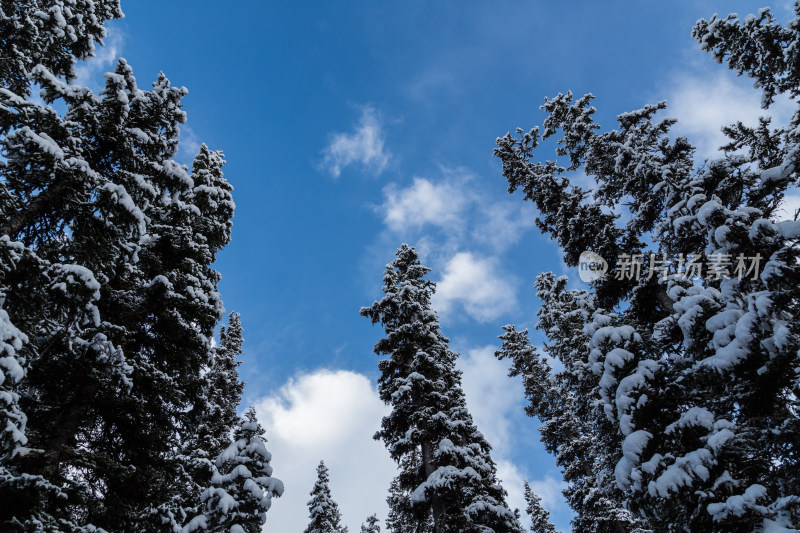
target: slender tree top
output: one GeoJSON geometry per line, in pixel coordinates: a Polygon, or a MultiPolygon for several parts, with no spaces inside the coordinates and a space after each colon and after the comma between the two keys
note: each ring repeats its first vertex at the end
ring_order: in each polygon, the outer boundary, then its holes
{"type": "Polygon", "coordinates": [[[361,529],[361,533],[380,533],[380,529],[379,520],[375,514],[373,514],[367,518],[366,522],[362,524],[361,529]]]}
{"type": "Polygon", "coordinates": [[[341,514],[337,504],[332,498],[329,483],[329,470],[321,459],[317,469],[317,479],[310,493],[311,497],[308,503],[310,522],[304,533],[346,533],[347,528],[341,525],[341,514]]]}
{"type": "Polygon", "coordinates": [[[541,498],[531,490],[529,483],[525,480],[524,487],[524,496],[527,504],[526,513],[530,516],[532,524],[531,529],[531,533],[556,533],[555,527],[550,521],[550,512],[541,505],[541,498]]]}
{"type": "Polygon", "coordinates": [[[442,334],[437,316],[430,303],[436,285],[425,277],[431,270],[422,265],[414,248],[404,244],[396,251],[396,258],[386,268],[383,279],[384,296],[370,307],[361,308],[361,314],[384,326],[386,335],[375,344],[375,353],[388,357],[380,361],[379,396],[392,407],[391,413],[384,417],[376,437],[383,440],[392,456],[403,468],[393,494],[407,493],[411,508],[402,502],[403,496],[389,499],[393,508],[389,522],[394,529],[399,521],[413,515],[417,530],[425,530],[431,522],[436,533],[489,532],[518,532],[520,527],[513,512],[507,508],[504,491],[496,478],[496,468],[490,456],[490,446],[476,427],[466,407],[466,400],[461,385],[461,375],[455,366],[458,354],[449,349],[449,340],[442,334]]]}

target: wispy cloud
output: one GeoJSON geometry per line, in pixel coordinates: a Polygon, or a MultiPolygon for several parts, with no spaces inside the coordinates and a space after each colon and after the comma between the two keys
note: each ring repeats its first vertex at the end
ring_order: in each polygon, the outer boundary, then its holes
{"type": "Polygon", "coordinates": [[[401,242],[408,242],[416,247],[423,262],[434,269],[434,278],[439,277],[437,292],[434,299],[436,310],[443,316],[468,316],[480,322],[488,322],[518,306],[515,291],[517,280],[505,273],[501,266],[500,256],[522,237],[534,224],[534,217],[529,206],[523,205],[483,189],[481,180],[465,168],[441,168],[438,178],[415,177],[410,184],[403,186],[393,183],[384,187],[384,202],[374,208],[385,224],[380,243],[382,255],[388,247],[395,247],[401,242]]]}
{"type": "Polygon", "coordinates": [[[534,218],[527,206],[514,202],[505,201],[488,204],[486,203],[479,205],[478,210],[481,216],[471,232],[477,242],[489,246],[496,252],[502,252],[517,242],[527,229],[534,227],[534,218]]]}
{"type": "Polygon", "coordinates": [[[559,511],[566,512],[570,511],[568,505],[562,493],[563,489],[568,485],[562,479],[558,479],[550,475],[548,475],[543,478],[528,481],[532,491],[540,497],[544,506],[553,513],[559,511]]]}
{"type": "Polygon", "coordinates": [[[501,270],[497,257],[481,257],[470,252],[459,252],[452,257],[444,267],[442,279],[437,284],[437,290],[433,298],[434,307],[444,314],[459,308],[476,321],[489,322],[517,307],[517,301],[514,285],[510,280],[509,275],[501,270]]]}
{"type": "Polygon", "coordinates": [[[404,188],[393,182],[384,188],[384,202],[375,209],[382,217],[387,229],[401,239],[413,242],[436,240],[438,250],[455,250],[466,247],[487,247],[495,253],[501,253],[517,242],[528,229],[534,226],[534,215],[528,207],[510,199],[499,199],[489,192],[480,190],[480,180],[465,168],[448,169],[442,168],[438,179],[414,177],[412,183],[404,188]]]}
{"type": "Polygon", "coordinates": [[[105,84],[103,74],[109,71],[113,71],[117,61],[121,54],[124,43],[124,36],[121,30],[115,26],[111,25],[107,27],[107,35],[104,41],[104,46],[95,45],[95,55],[87,60],[78,62],[75,70],[76,76],[75,84],[82,85],[88,87],[97,93],[105,84]]]}
{"type": "Polygon", "coordinates": [[[185,124],[180,127],[180,133],[177,159],[182,163],[189,165],[191,165],[195,156],[200,152],[201,141],[199,137],[189,125],[185,124]]]}
{"type": "Polygon", "coordinates": [[[797,193],[797,189],[793,188],[791,194],[785,195],[780,205],[777,215],[782,220],[795,220],[795,213],[800,214],[800,194],[797,193]]]}
{"type": "Polygon", "coordinates": [[[323,160],[319,167],[320,171],[325,171],[338,178],[344,168],[355,163],[359,163],[368,171],[379,174],[385,170],[391,157],[391,153],[385,147],[385,136],[379,114],[373,107],[368,106],[363,108],[359,122],[355,129],[350,133],[335,133],[331,135],[329,143],[323,151],[323,160]]]}
{"type": "Polygon", "coordinates": [[[274,503],[267,517],[267,529],[271,531],[302,531],[308,524],[307,502],[316,477],[315,469],[320,460],[324,460],[330,471],[332,495],[339,505],[350,531],[358,531],[365,518],[375,512],[384,519],[388,509],[385,500],[386,491],[397,470],[382,443],[371,439],[387,410],[369,379],[364,375],[349,371],[318,370],[290,380],[275,393],[256,402],[257,415],[267,431],[268,447],[273,455],[274,475],[285,482],[286,488],[284,495],[274,503]]]}
{"type": "Polygon", "coordinates": [[[668,89],[668,114],[678,119],[678,123],[673,129],[678,133],[684,135],[697,147],[697,154],[700,159],[720,157],[719,148],[730,141],[721,131],[722,127],[739,121],[747,125],[756,126],[760,116],[773,116],[773,125],[786,124],[795,106],[788,99],[781,97],[767,110],[760,108],[761,93],[753,88],[730,72],[718,70],[712,74],[698,70],[693,70],[674,75],[668,89]]]}
{"type": "MultiPolygon", "coordinates": [[[[730,71],[718,70],[711,74],[703,71],[694,64],[690,69],[674,76],[669,84],[669,114],[677,118],[678,122],[674,128],[675,132],[686,136],[697,148],[697,155],[700,160],[717,158],[723,154],[718,149],[730,141],[721,131],[722,127],[739,121],[748,126],[757,126],[759,117],[766,116],[772,117],[772,126],[783,126],[788,124],[798,104],[783,95],[778,95],[769,109],[761,109],[761,91],[753,88],[748,80],[740,78],[730,71]]],[[[781,204],[776,216],[782,219],[793,219],[796,210],[800,208],[800,195],[796,187],[792,187],[781,204]]],[[[793,4],[785,9],[793,12],[793,4]]]]}
{"type": "Polygon", "coordinates": [[[521,380],[508,378],[508,370],[506,362],[498,360],[493,354],[498,347],[489,345],[473,348],[465,351],[458,360],[457,366],[462,372],[462,384],[466,396],[468,408],[476,424],[493,448],[493,453],[499,457],[507,456],[510,451],[512,436],[512,422],[509,416],[515,412],[522,412],[524,401],[524,391],[521,380]]]}

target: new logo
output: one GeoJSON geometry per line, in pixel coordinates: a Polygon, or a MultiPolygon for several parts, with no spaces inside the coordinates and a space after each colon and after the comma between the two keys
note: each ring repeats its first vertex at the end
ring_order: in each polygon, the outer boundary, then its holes
{"type": "Polygon", "coordinates": [[[608,269],[608,263],[599,255],[590,251],[585,251],[580,254],[578,269],[580,279],[584,282],[589,283],[603,277],[606,273],[608,269]]]}

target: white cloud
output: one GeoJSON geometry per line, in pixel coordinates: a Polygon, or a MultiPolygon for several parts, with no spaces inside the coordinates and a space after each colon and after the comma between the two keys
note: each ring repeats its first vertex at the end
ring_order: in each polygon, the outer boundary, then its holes
{"type": "MultiPolygon", "coordinates": [[[[778,95],[770,108],[765,110],[760,107],[761,91],[753,88],[730,71],[719,71],[711,75],[693,71],[676,76],[673,81],[669,99],[668,113],[678,119],[675,131],[688,137],[689,141],[697,147],[697,154],[700,159],[718,157],[722,154],[717,149],[729,141],[721,131],[721,127],[740,121],[747,126],[756,126],[760,116],[771,116],[773,127],[787,124],[797,106],[795,102],[782,95],[778,95]]],[[[776,215],[782,219],[792,219],[796,210],[800,208],[800,195],[794,190],[790,190],[784,199],[776,215]]],[[[793,12],[793,6],[786,8],[793,12]]]]}
{"type": "Polygon", "coordinates": [[[185,163],[191,167],[193,160],[200,150],[201,143],[200,139],[193,130],[193,129],[186,124],[183,124],[180,129],[178,152],[177,158],[181,163],[185,163]]]}
{"type": "Polygon", "coordinates": [[[457,367],[462,371],[462,384],[466,399],[468,409],[476,425],[493,448],[492,457],[496,464],[498,477],[508,493],[507,503],[511,509],[518,508],[523,512],[525,508],[523,483],[524,479],[518,467],[506,458],[511,449],[513,440],[511,415],[515,411],[522,412],[524,393],[520,379],[509,379],[506,362],[499,361],[494,356],[495,346],[486,346],[469,350],[458,359],[457,367]]]}
{"type": "Polygon", "coordinates": [[[508,361],[500,361],[494,355],[496,346],[486,346],[469,350],[458,359],[457,367],[462,371],[462,385],[466,396],[468,408],[477,426],[492,446],[497,454],[502,455],[508,452],[511,439],[511,422],[508,416],[514,411],[523,411],[524,392],[521,380],[508,378],[508,361]]]}
{"type": "Polygon", "coordinates": [[[481,180],[465,168],[448,169],[442,166],[440,179],[415,177],[410,185],[402,187],[393,182],[384,188],[384,202],[375,209],[383,218],[384,223],[389,231],[405,240],[418,243],[422,239],[430,239],[434,236],[438,248],[443,251],[449,249],[451,254],[461,248],[478,245],[490,248],[496,253],[501,253],[517,242],[526,231],[534,226],[534,215],[532,207],[481,189],[481,180]]]}
{"type": "Polygon", "coordinates": [[[333,497],[340,506],[345,524],[353,531],[358,531],[362,522],[374,512],[383,520],[387,512],[385,499],[390,482],[397,470],[382,443],[371,439],[387,410],[368,378],[355,372],[319,370],[290,380],[275,394],[255,402],[258,415],[267,432],[268,446],[273,455],[274,475],[285,482],[286,488],[284,495],[274,502],[267,516],[266,530],[282,532],[303,531],[308,522],[307,500],[316,477],[315,467],[323,459],[330,470],[330,485],[333,497]]]}
{"type": "MultiPolygon", "coordinates": [[[[366,517],[376,512],[383,521],[388,511],[385,500],[389,483],[398,470],[381,443],[371,438],[388,409],[380,400],[370,380],[364,375],[349,371],[319,370],[292,378],[274,394],[255,401],[257,414],[267,432],[268,448],[273,455],[274,475],[285,482],[285,494],[275,501],[267,516],[265,531],[301,531],[307,526],[309,493],[315,480],[315,467],[322,458],[330,470],[330,484],[333,497],[339,504],[345,524],[353,531],[358,531],[366,517]]],[[[521,412],[523,397],[521,382],[507,378],[505,365],[493,357],[494,346],[486,346],[467,351],[459,360],[458,367],[463,373],[463,385],[469,409],[477,426],[494,448],[492,454],[497,466],[498,477],[507,491],[509,507],[524,510],[523,485],[525,477],[521,469],[507,457],[517,447],[512,419],[514,412],[521,412]]],[[[560,493],[563,483],[547,474],[543,479],[531,481],[531,485],[547,507],[558,512],[567,508],[560,493]]]]}
{"type": "Polygon", "coordinates": [[[334,177],[339,177],[343,168],[354,163],[359,163],[375,174],[379,174],[387,167],[391,154],[384,146],[385,140],[380,119],[375,109],[371,107],[364,107],[358,125],[352,133],[336,133],[332,135],[329,144],[323,151],[324,158],[319,168],[328,172],[334,177]]]}
{"type": "Polygon", "coordinates": [[[435,183],[423,178],[414,178],[412,185],[406,188],[398,188],[396,184],[391,184],[384,189],[386,200],[380,209],[384,214],[384,222],[392,231],[399,232],[409,229],[419,229],[427,224],[443,228],[451,228],[462,223],[462,212],[467,203],[467,199],[460,188],[448,182],[435,183]]]}
{"type": "Polygon", "coordinates": [[[698,72],[683,73],[673,78],[669,92],[667,113],[679,120],[673,130],[685,136],[697,147],[697,154],[700,159],[719,157],[718,148],[728,143],[728,139],[721,131],[721,127],[740,121],[747,125],[756,126],[760,116],[773,116],[773,125],[786,123],[794,107],[788,99],[779,96],[769,110],[760,109],[761,91],[748,87],[732,73],[725,71],[719,71],[713,74],[698,72]]]}
{"type": "Polygon", "coordinates": [[[561,491],[568,485],[563,480],[547,475],[542,479],[528,481],[532,491],[540,497],[542,502],[543,506],[552,512],[556,509],[560,508],[567,509],[568,505],[561,491]]]}
{"type": "Polygon", "coordinates": [[[505,201],[482,205],[478,208],[483,218],[474,224],[473,237],[479,242],[492,248],[497,252],[505,250],[518,241],[526,230],[535,226],[534,217],[529,205],[516,202],[505,201]]]}
{"type": "Polygon", "coordinates": [[[497,475],[503,487],[507,492],[507,503],[510,509],[519,509],[522,515],[522,520],[523,526],[526,522],[525,514],[526,504],[524,497],[524,483],[525,479],[516,465],[509,461],[504,459],[495,459],[497,470],[497,475]]]}
{"type": "Polygon", "coordinates": [[[445,265],[442,280],[437,283],[437,290],[434,296],[434,307],[441,313],[448,313],[460,307],[475,320],[482,322],[488,322],[515,308],[517,304],[515,292],[508,275],[501,273],[497,257],[481,258],[469,252],[458,252],[445,265]]]}
{"type": "Polygon", "coordinates": [[[800,195],[796,191],[785,195],[777,211],[778,218],[782,220],[795,220],[795,213],[800,212],[800,195]]]}
{"type": "Polygon", "coordinates": [[[79,61],[75,68],[76,76],[75,84],[86,86],[95,92],[104,87],[105,83],[103,73],[113,70],[120,55],[124,40],[122,32],[112,25],[106,27],[107,31],[107,35],[104,41],[104,46],[95,45],[95,56],[85,61],[79,61]]]}
{"type": "Polygon", "coordinates": [[[535,223],[531,207],[503,199],[498,199],[479,189],[480,183],[475,176],[461,168],[453,170],[442,169],[442,177],[437,180],[417,177],[405,188],[393,183],[384,188],[384,202],[375,209],[383,218],[385,229],[380,238],[380,250],[374,250],[376,264],[385,261],[383,254],[387,248],[395,247],[400,241],[415,245],[423,263],[432,267],[437,276],[441,276],[434,299],[434,306],[441,315],[462,312],[479,322],[488,322],[515,308],[517,304],[515,290],[516,278],[507,275],[501,268],[500,255],[521,238],[535,223]]]}
{"type": "MultiPolygon", "coordinates": [[[[551,475],[547,475],[540,479],[527,479],[532,491],[541,498],[541,503],[551,514],[551,522],[556,521],[555,514],[563,515],[572,513],[562,492],[567,486],[566,482],[551,475]]],[[[509,461],[501,459],[496,461],[498,478],[502,480],[502,484],[508,493],[507,502],[511,509],[519,509],[522,515],[522,525],[529,524],[529,518],[525,512],[527,504],[524,498],[524,486],[525,478],[516,465],[509,461]]]]}

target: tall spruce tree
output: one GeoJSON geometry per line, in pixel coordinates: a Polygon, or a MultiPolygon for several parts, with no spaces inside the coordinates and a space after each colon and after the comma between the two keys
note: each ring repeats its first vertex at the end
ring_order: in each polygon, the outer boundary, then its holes
{"type": "MultiPolygon", "coordinates": [[[[552,429],[560,457],[570,440],[588,439],[597,451],[591,465],[596,477],[622,491],[624,505],[659,531],[748,531],[800,525],[799,403],[800,393],[800,322],[795,318],[800,299],[800,220],[781,220],[781,199],[797,188],[800,112],[796,111],[786,127],[773,127],[768,118],[751,127],[738,122],[724,129],[730,139],[721,158],[696,165],[688,140],[668,137],[674,119],[655,120],[664,102],[618,116],[619,129],[603,132],[593,118],[592,94],[574,101],[572,93],[545,100],[544,134],[537,128],[499,139],[495,155],[501,159],[510,192],[520,189],[539,209],[538,226],[560,242],[567,265],[576,266],[584,249],[596,252],[608,261],[612,273],[592,283],[592,291],[569,291],[551,275],[539,279],[539,291],[548,303],[574,300],[576,313],[568,320],[541,327],[548,338],[547,350],[580,377],[555,388],[568,418],[552,429]],[[533,161],[534,150],[548,137],[557,137],[556,155],[569,163],[533,161]],[[597,182],[594,192],[571,185],[565,173],[580,168],[597,182]],[[686,270],[689,259],[703,267],[700,277],[686,270]],[[630,220],[622,224],[615,210],[629,211],[630,220]]],[[[742,20],[735,15],[698,21],[692,34],[714,58],[755,79],[766,110],[777,94],[800,95],[799,18],[782,27],[767,8],[742,20]]],[[[584,477],[568,480],[571,491],[579,491],[584,477]]]]}
{"type": "Polygon", "coordinates": [[[550,520],[550,512],[541,505],[541,498],[532,491],[527,481],[524,484],[524,497],[527,505],[526,512],[531,520],[531,533],[556,533],[555,527],[550,520]]]}
{"type": "Polygon", "coordinates": [[[117,1],[2,2],[0,88],[0,233],[0,332],[2,343],[0,402],[0,528],[5,530],[94,531],[97,526],[109,531],[176,530],[197,499],[180,451],[195,433],[195,414],[206,399],[205,371],[213,367],[212,335],[223,311],[217,288],[219,275],[211,268],[218,250],[228,242],[233,208],[229,186],[222,176],[222,155],[202,147],[191,172],[175,162],[180,124],[186,122],[180,99],[187,93],[160,75],[149,91],[138,88],[130,66],[120,59],[100,94],[70,84],[76,60],[85,59],[104,35],[103,22],[121,16],[117,1]],[[33,83],[41,87],[45,106],[28,96],[33,83]]]}
{"type": "Polygon", "coordinates": [[[272,476],[271,453],[267,450],[263,429],[257,421],[255,410],[251,405],[235,427],[232,443],[217,456],[209,486],[201,496],[205,508],[202,514],[196,516],[180,531],[189,533],[200,530],[207,530],[214,533],[260,533],[266,521],[266,514],[271,506],[272,498],[282,496],[284,489],[283,482],[272,476]]]}
{"type": "Polygon", "coordinates": [[[195,516],[202,511],[201,495],[215,471],[215,460],[232,442],[232,428],[236,427],[238,420],[236,409],[244,388],[244,383],[239,380],[237,369],[240,363],[237,358],[241,354],[243,341],[241,321],[239,313],[230,313],[227,327],[223,326],[220,333],[220,343],[213,350],[213,359],[210,366],[203,374],[203,395],[206,400],[195,405],[188,424],[194,429],[182,444],[180,460],[184,466],[185,486],[181,500],[188,516],[195,516]],[[189,504],[194,498],[194,504],[189,504]]]}
{"type": "Polygon", "coordinates": [[[308,503],[310,521],[304,533],[346,533],[349,529],[341,524],[341,513],[337,504],[332,498],[329,482],[328,468],[325,466],[324,461],[320,461],[317,470],[317,479],[311,492],[311,499],[308,503]]]}
{"type": "Polygon", "coordinates": [[[525,408],[527,414],[540,420],[544,424],[540,429],[545,448],[555,455],[557,464],[561,467],[568,485],[564,492],[568,502],[575,512],[572,522],[574,531],[621,533],[646,529],[645,524],[626,509],[623,494],[609,477],[609,473],[597,470],[595,465],[602,464],[605,454],[613,453],[618,442],[608,440],[608,422],[594,409],[584,404],[576,392],[590,396],[596,393],[599,379],[587,367],[582,353],[574,348],[582,334],[582,318],[591,308],[591,299],[586,291],[566,291],[567,277],[555,278],[550,272],[538,276],[536,283],[537,293],[543,304],[538,312],[540,320],[536,327],[546,332],[557,333],[545,347],[550,356],[562,362],[564,370],[554,375],[550,366],[530,342],[527,330],[519,331],[512,325],[504,326],[501,349],[494,354],[500,359],[509,359],[511,363],[510,376],[521,376],[528,404],[525,408]],[[595,430],[600,427],[607,428],[604,434],[595,430]]]}
{"type": "Polygon", "coordinates": [[[393,407],[391,413],[383,418],[381,429],[375,436],[384,441],[392,457],[405,469],[397,479],[400,491],[408,491],[416,523],[424,525],[430,515],[435,533],[494,532],[519,532],[522,528],[505,501],[505,492],[496,478],[496,468],[490,456],[490,446],[476,428],[466,407],[460,372],[455,369],[457,354],[448,348],[448,339],[441,334],[437,315],[430,307],[435,284],[423,277],[431,270],[421,264],[414,248],[404,244],[398,249],[395,260],[385,268],[383,289],[385,296],[370,307],[362,308],[360,314],[385,327],[386,336],[375,344],[375,353],[389,357],[380,361],[379,393],[382,400],[393,407]]]}
{"type": "MultiPolygon", "coordinates": [[[[19,331],[24,337],[16,336],[15,356],[20,367],[4,384],[13,386],[8,395],[16,405],[10,421],[17,430],[12,443],[27,445],[4,454],[0,492],[5,503],[0,519],[5,529],[34,528],[78,530],[87,517],[73,505],[93,492],[85,477],[87,466],[104,460],[75,448],[76,420],[84,418],[79,404],[95,404],[93,395],[101,382],[111,387],[127,386],[130,369],[100,318],[101,281],[109,278],[100,265],[115,256],[121,259],[130,256],[136,246],[128,236],[141,228],[140,212],[128,194],[120,194],[102,170],[95,141],[103,121],[100,100],[81,88],[69,87],[55,77],[71,77],[76,59],[86,58],[104,33],[102,23],[111,16],[121,16],[118,3],[2,2],[3,56],[0,122],[0,144],[5,158],[0,168],[0,216],[1,278],[5,333],[19,331]],[[29,98],[30,86],[38,82],[48,103],[60,97],[68,109],[63,116],[29,98]],[[66,455],[75,461],[70,469],[57,468],[66,455]],[[90,232],[95,239],[89,249],[84,245],[90,232]],[[42,386],[43,376],[49,375],[47,388],[42,386]]],[[[83,429],[96,432],[90,421],[83,429]]]]}
{"type": "MultiPolygon", "coordinates": [[[[27,377],[33,359],[40,357],[41,346],[47,347],[56,332],[62,339],[75,340],[76,350],[94,350],[112,368],[119,361],[114,349],[101,334],[78,336],[78,330],[97,329],[98,284],[91,271],[76,265],[69,255],[52,260],[52,246],[48,246],[77,207],[74,200],[95,183],[83,158],[81,129],[89,124],[76,116],[78,124],[68,124],[52,110],[29,100],[32,85],[43,76],[73,78],[76,61],[89,58],[105,36],[105,21],[123,16],[117,0],[89,2],[37,1],[19,2],[3,0],[0,5],[0,149],[5,159],[0,164],[0,360],[0,494],[4,504],[0,516],[0,528],[15,529],[24,527],[72,530],[81,528],[66,512],[57,517],[42,505],[44,496],[66,497],[65,486],[53,483],[40,474],[18,465],[39,449],[31,448],[29,414],[24,405],[29,390],[27,377]],[[9,521],[10,511],[20,512],[19,517],[9,521]],[[36,232],[46,237],[37,239],[36,232]]],[[[116,365],[123,375],[127,369],[122,365],[116,365]]]]}

